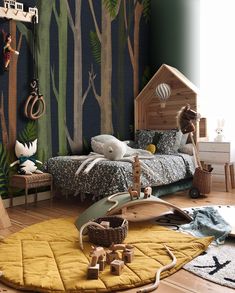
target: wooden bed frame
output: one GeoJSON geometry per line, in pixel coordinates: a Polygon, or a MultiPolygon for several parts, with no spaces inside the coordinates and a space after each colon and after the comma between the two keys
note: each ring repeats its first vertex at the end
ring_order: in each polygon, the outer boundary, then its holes
{"type": "MultiPolygon", "coordinates": [[[[175,68],[165,64],[163,64],[144,88],[139,95],[135,98],[135,130],[142,129],[149,129],[164,130],[177,128],[176,117],[177,113],[181,108],[187,104],[189,104],[193,110],[197,111],[197,98],[198,90],[194,84],[190,81],[180,72],[175,68]],[[159,100],[156,94],[156,87],[161,83],[165,83],[169,85],[171,89],[171,95],[166,102],[165,108],[162,108],[159,100]]],[[[194,139],[197,140],[198,132],[198,125],[197,125],[194,139]]]]}

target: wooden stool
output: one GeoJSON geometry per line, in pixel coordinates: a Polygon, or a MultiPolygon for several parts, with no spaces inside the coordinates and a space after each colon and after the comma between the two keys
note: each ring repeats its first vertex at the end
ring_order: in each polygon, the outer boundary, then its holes
{"type": "MultiPolygon", "coordinates": [[[[42,174],[22,175],[13,175],[10,179],[10,186],[13,187],[17,188],[21,188],[25,190],[25,209],[27,209],[27,204],[28,190],[32,188],[36,189],[34,202],[37,203],[37,188],[42,187],[50,186],[50,199],[52,202],[53,182],[53,178],[51,174],[47,173],[42,173],[42,174]]],[[[10,198],[10,207],[12,207],[13,203],[13,198],[11,193],[10,198]]]]}

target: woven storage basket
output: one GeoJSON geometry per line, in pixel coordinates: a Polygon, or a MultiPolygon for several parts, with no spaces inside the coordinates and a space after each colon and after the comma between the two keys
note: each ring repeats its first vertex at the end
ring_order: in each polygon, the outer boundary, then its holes
{"type": "Polygon", "coordinates": [[[201,194],[206,194],[210,193],[211,189],[211,182],[212,176],[211,172],[206,171],[199,168],[196,168],[193,179],[193,187],[194,187],[198,188],[201,194]]]}
{"type": "Polygon", "coordinates": [[[108,247],[113,243],[115,244],[120,243],[122,243],[126,237],[128,232],[128,221],[120,217],[115,216],[105,217],[99,218],[93,221],[100,224],[102,221],[106,221],[110,222],[110,228],[103,229],[93,225],[89,225],[87,228],[88,235],[89,239],[89,241],[97,245],[108,247]]]}

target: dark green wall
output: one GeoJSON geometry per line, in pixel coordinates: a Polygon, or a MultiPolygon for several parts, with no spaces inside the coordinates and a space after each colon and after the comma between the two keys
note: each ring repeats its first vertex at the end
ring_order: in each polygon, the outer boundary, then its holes
{"type": "Polygon", "coordinates": [[[199,23],[200,19],[199,10],[200,0],[152,0],[151,3],[151,56],[152,74],[164,63],[168,64],[175,67],[183,73],[193,82],[197,85],[199,85],[199,51],[200,47],[199,40],[199,32],[200,28],[199,23]]]}
{"type": "Polygon", "coordinates": [[[7,197],[10,173],[17,172],[8,166],[15,160],[14,153],[14,147],[16,138],[22,142],[29,142],[37,138],[38,142],[37,158],[43,162],[49,157],[59,155],[86,153],[90,151],[90,138],[100,133],[111,133],[123,140],[134,138],[134,99],[149,77],[149,52],[150,0],[128,0],[119,2],[111,0],[50,0],[23,0],[24,8],[37,6],[39,13],[39,22],[36,26],[34,38],[32,38],[34,29],[32,23],[17,22],[10,22],[6,19],[0,17],[0,45],[2,49],[4,45],[4,32],[14,31],[12,47],[20,52],[19,57],[11,56],[11,60],[9,72],[3,70],[3,57],[0,53],[0,195],[7,197]],[[40,93],[44,96],[46,107],[45,114],[36,121],[28,119],[24,114],[24,108],[27,98],[31,95],[30,82],[34,76],[32,71],[38,72],[40,93]],[[33,71],[33,58],[32,53],[33,39],[35,39],[35,60],[37,65],[33,71]],[[138,36],[138,41],[134,43],[134,36],[138,36]],[[13,97],[11,89],[17,89],[13,97]],[[139,50],[134,47],[137,42],[139,50]]]}

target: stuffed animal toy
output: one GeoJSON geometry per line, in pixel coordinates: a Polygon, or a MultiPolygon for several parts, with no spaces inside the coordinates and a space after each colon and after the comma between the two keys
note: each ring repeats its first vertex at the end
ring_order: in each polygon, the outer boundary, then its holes
{"type": "Polygon", "coordinates": [[[127,145],[123,142],[117,139],[113,139],[113,140],[108,141],[103,144],[103,149],[104,155],[107,159],[112,160],[118,160],[122,159],[125,155],[127,150],[127,145]]]}
{"type": "Polygon", "coordinates": [[[24,144],[23,144],[16,140],[15,148],[15,152],[16,156],[18,159],[9,166],[12,167],[17,164],[19,164],[19,169],[18,173],[24,175],[32,175],[32,173],[36,173],[40,174],[44,172],[38,170],[36,164],[34,163],[38,163],[42,164],[42,162],[35,159],[34,154],[36,153],[37,149],[37,139],[33,140],[35,141],[29,143],[29,147],[26,143],[24,144]]]}
{"type": "Polygon", "coordinates": [[[183,134],[193,132],[195,131],[195,126],[193,122],[195,122],[200,119],[200,115],[189,107],[191,106],[187,104],[186,106],[182,107],[180,111],[178,113],[176,118],[179,129],[181,130],[183,134]]]}
{"type": "MultiPolygon", "coordinates": [[[[111,135],[105,134],[103,135],[99,135],[91,139],[91,146],[93,151],[87,156],[82,156],[77,160],[83,161],[77,170],[75,174],[78,175],[83,169],[86,165],[86,167],[82,173],[88,173],[92,169],[94,165],[100,161],[105,161],[109,160],[114,161],[121,161],[133,163],[134,157],[136,154],[140,155],[140,159],[150,159],[154,156],[149,151],[140,149],[134,149],[128,146],[126,142],[119,140],[111,135]]],[[[147,172],[152,173],[152,170],[143,162],[141,162],[142,168],[144,170],[147,172]]]]}
{"type": "Polygon", "coordinates": [[[224,139],[225,138],[223,133],[224,125],[224,119],[218,119],[217,123],[217,127],[216,130],[217,135],[214,140],[216,142],[222,142],[224,139]]]}
{"type": "Polygon", "coordinates": [[[91,146],[93,151],[99,154],[103,155],[107,158],[111,160],[119,160],[125,157],[133,156],[137,153],[144,156],[144,155],[148,156],[151,154],[149,151],[140,149],[134,149],[130,147],[127,145],[128,141],[121,141],[112,135],[106,134],[101,134],[103,135],[98,135],[92,138],[91,141],[91,146]],[[110,150],[112,152],[112,156],[110,152],[110,150]]]}

